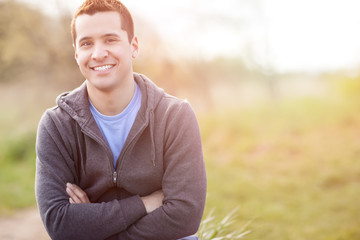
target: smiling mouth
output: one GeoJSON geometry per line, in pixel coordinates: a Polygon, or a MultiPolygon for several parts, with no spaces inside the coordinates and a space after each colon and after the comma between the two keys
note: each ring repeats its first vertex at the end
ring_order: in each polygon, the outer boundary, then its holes
{"type": "Polygon", "coordinates": [[[109,69],[110,69],[116,65],[104,65],[102,66],[101,66],[94,67],[90,68],[96,71],[100,71],[101,73],[101,71],[105,71],[109,69]]]}

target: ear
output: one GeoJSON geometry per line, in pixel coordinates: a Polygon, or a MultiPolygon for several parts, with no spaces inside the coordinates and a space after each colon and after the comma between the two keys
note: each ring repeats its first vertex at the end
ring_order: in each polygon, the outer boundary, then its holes
{"type": "Polygon", "coordinates": [[[134,36],[133,40],[131,41],[132,55],[132,59],[135,59],[138,55],[139,50],[139,46],[137,36],[134,36]]]}
{"type": "Polygon", "coordinates": [[[79,65],[78,60],[78,56],[76,47],[73,43],[74,53],[74,57],[78,65],[79,65]]]}
{"type": "Polygon", "coordinates": [[[74,57],[76,61],[76,62],[79,66],[78,57],[77,53],[76,52],[74,56],[74,57]]]}

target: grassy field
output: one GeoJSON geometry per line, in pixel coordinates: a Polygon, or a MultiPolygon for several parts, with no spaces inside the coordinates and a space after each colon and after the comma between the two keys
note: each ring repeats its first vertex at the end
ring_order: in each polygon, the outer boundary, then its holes
{"type": "Polygon", "coordinates": [[[238,221],[233,228],[239,228],[251,220],[249,228],[252,232],[247,239],[316,240],[341,240],[360,239],[360,160],[360,120],[359,105],[349,101],[322,99],[303,99],[256,107],[241,111],[219,112],[211,115],[201,116],[201,123],[209,180],[207,210],[215,207],[221,216],[238,206],[238,221]]]}
{"type": "MultiPolygon", "coordinates": [[[[360,122],[359,99],[332,98],[305,98],[255,105],[245,109],[226,109],[198,114],[203,139],[208,178],[208,195],[206,209],[206,214],[214,208],[214,215],[220,219],[235,208],[238,208],[236,221],[231,227],[234,231],[249,223],[248,229],[252,231],[245,239],[290,240],[351,240],[360,239],[360,122]]],[[[34,152],[35,126],[45,106],[38,106],[36,101],[26,101],[31,105],[20,105],[19,102],[1,105],[0,132],[0,214],[6,214],[11,210],[34,205],[34,182],[35,156],[34,152]],[[17,130],[21,121],[12,119],[19,116],[28,108],[33,108],[32,115],[27,118],[30,123],[22,130],[17,130]],[[19,106],[23,106],[21,111],[9,111],[19,106]]]]}

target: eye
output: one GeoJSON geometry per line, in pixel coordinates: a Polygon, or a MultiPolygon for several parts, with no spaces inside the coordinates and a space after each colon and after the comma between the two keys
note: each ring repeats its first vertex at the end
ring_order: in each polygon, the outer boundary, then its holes
{"type": "Polygon", "coordinates": [[[91,45],[93,43],[90,41],[85,41],[80,43],[80,47],[87,47],[91,45]]]}
{"type": "Polygon", "coordinates": [[[118,39],[116,38],[109,38],[105,41],[109,43],[114,43],[118,41],[118,39]]]}

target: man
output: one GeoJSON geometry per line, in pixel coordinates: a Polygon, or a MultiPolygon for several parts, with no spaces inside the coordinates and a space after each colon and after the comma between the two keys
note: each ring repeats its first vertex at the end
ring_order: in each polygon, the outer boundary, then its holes
{"type": "Polygon", "coordinates": [[[74,15],[72,29],[76,61],[82,74],[87,79],[80,87],[68,93],[60,95],[57,100],[57,106],[45,112],[39,124],[36,148],[37,153],[35,190],[38,206],[44,224],[52,239],[154,239],[179,239],[194,234],[197,230],[201,220],[205,203],[206,187],[206,176],[198,124],[194,113],[188,103],[167,94],[156,86],[145,76],[133,72],[132,63],[138,53],[138,40],[134,34],[132,18],[127,9],[117,0],[86,0],[74,15]]]}

